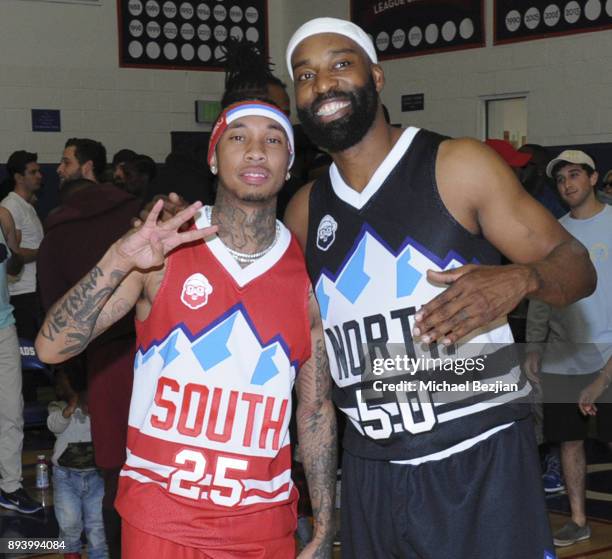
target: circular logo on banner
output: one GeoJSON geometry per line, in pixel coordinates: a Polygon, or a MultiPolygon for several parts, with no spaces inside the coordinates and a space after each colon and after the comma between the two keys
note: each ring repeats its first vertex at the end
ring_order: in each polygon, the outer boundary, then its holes
{"type": "Polygon", "coordinates": [[[158,23],[154,21],[151,21],[147,24],[146,28],[147,34],[150,38],[154,39],[158,37],[161,33],[161,27],[158,23]]]}
{"type": "Polygon", "coordinates": [[[258,20],[259,14],[256,8],[252,7],[248,7],[245,12],[245,17],[247,21],[247,22],[252,24],[256,22],[258,20]]]}
{"type": "Polygon", "coordinates": [[[169,60],[173,60],[177,57],[178,53],[178,50],[176,46],[172,43],[166,43],[163,49],[164,56],[169,60]]]}
{"type": "Polygon", "coordinates": [[[588,0],[586,4],[584,9],[586,18],[591,21],[594,21],[600,17],[602,10],[601,4],[599,0],[588,0]]]}
{"type": "Polygon", "coordinates": [[[203,3],[198,5],[196,11],[198,18],[204,21],[208,20],[210,16],[211,12],[211,11],[208,5],[203,3]]]}
{"type": "Polygon", "coordinates": [[[549,4],[545,9],[543,13],[543,17],[545,25],[552,27],[558,24],[561,16],[560,10],[558,6],[554,4],[549,4]]]}
{"type": "Polygon", "coordinates": [[[564,11],[564,17],[567,23],[573,24],[577,22],[580,17],[581,13],[581,8],[577,1],[571,1],[566,4],[564,11]]]}
{"type": "Polygon", "coordinates": [[[446,21],[442,27],[441,32],[443,39],[447,42],[453,41],[456,36],[457,32],[457,28],[454,22],[450,21],[446,21]]]}
{"type": "Polygon", "coordinates": [[[459,32],[461,37],[465,40],[469,39],[473,36],[474,32],[474,24],[470,18],[464,18],[461,22],[459,28],[459,32]]]}
{"type": "Polygon", "coordinates": [[[133,58],[138,58],[142,55],[144,51],[143,47],[141,43],[137,41],[131,41],[128,46],[128,51],[129,55],[133,58]]]}
{"type": "Polygon", "coordinates": [[[200,60],[206,62],[211,59],[211,50],[209,46],[205,45],[201,45],[198,49],[197,53],[200,60]]]}
{"type": "Polygon", "coordinates": [[[397,29],[393,34],[391,40],[393,45],[395,49],[400,49],[404,46],[406,38],[406,36],[405,32],[401,29],[397,29]]]}
{"type": "Polygon", "coordinates": [[[194,13],[194,9],[192,5],[186,2],[183,2],[180,6],[179,11],[182,18],[186,19],[190,19],[193,17],[194,13]]]}
{"type": "Polygon", "coordinates": [[[211,35],[211,30],[209,26],[205,24],[201,24],[198,28],[197,32],[198,34],[198,38],[202,41],[207,41],[210,39],[211,35]]]}
{"type": "Polygon", "coordinates": [[[130,33],[133,37],[140,37],[143,33],[143,26],[141,22],[137,20],[132,20],[129,25],[129,29],[130,33]]]}
{"type": "Polygon", "coordinates": [[[612,17],[612,0],[607,0],[606,5],[606,12],[608,16],[612,17]]]}
{"type": "Polygon", "coordinates": [[[428,44],[433,44],[437,42],[439,35],[439,31],[437,25],[432,23],[427,26],[425,30],[425,39],[428,44]]]}
{"type": "Polygon", "coordinates": [[[189,61],[190,61],[194,58],[195,54],[195,50],[193,46],[189,44],[184,44],[181,48],[181,56],[184,60],[189,61]]]}
{"type": "Polygon", "coordinates": [[[151,17],[156,17],[160,12],[160,8],[158,2],[155,0],[148,0],[145,5],[145,9],[148,16],[151,17]]]}
{"type": "Polygon", "coordinates": [[[229,15],[232,22],[237,23],[241,21],[243,16],[243,14],[242,9],[238,6],[232,6],[229,11],[229,15]]]}
{"type": "Polygon", "coordinates": [[[226,8],[222,5],[219,4],[215,6],[213,10],[214,19],[220,22],[225,20],[227,16],[227,12],[226,8]]]}
{"type": "Polygon", "coordinates": [[[220,60],[225,56],[225,52],[224,51],[220,46],[216,47],[214,52],[214,56],[216,60],[220,60]]]}
{"type": "Polygon", "coordinates": [[[143,8],[142,4],[140,0],[130,0],[128,4],[128,8],[129,12],[132,16],[138,16],[142,13],[143,9],[143,8]]]}
{"type": "Polygon", "coordinates": [[[376,46],[379,51],[384,51],[388,48],[389,44],[389,34],[383,31],[378,34],[376,38],[376,46]]]}
{"type": "Polygon", "coordinates": [[[242,40],[244,36],[243,30],[238,26],[233,26],[230,30],[230,37],[234,38],[235,40],[242,41],[242,40]]]}
{"type": "Polygon", "coordinates": [[[214,28],[214,37],[216,41],[221,42],[225,41],[227,38],[227,34],[228,36],[227,29],[223,26],[219,25],[214,28]]]}
{"type": "Polygon", "coordinates": [[[539,25],[540,21],[540,13],[538,9],[534,7],[530,7],[525,13],[524,18],[524,23],[527,28],[531,30],[535,29],[539,25]]]}
{"type": "Polygon", "coordinates": [[[195,34],[195,32],[194,28],[191,24],[187,23],[186,23],[181,26],[181,31],[180,29],[181,36],[184,40],[188,41],[194,38],[195,34]]]}
{"type": "Polygon", "coordinates": [[[175,3],[170,1],[166,1],[163,5],[163,12],[164,16],[170,19],[174,18],[176,16],[177,12],[177,8],[175,3]]]}
{"type": "Polygon", "coordinates": [[[408,36],[409,44],[414,47],[418,46],[421,42],[423,38],[422,32],[420,28],[415,26],[410,29],[408,36]]]}
{"type": "Polygon", "coordinates": [[[513,11],[508,12],[505,19],[505,24],[508,31],[513,32],[517,30],[520,26],[521,22],[521,17],[520,13],[516,10],[511,10],[513,11]]]}
{"type": "Polygon", "coordinates": [[[253,27],[249,27],[246,32],[246,39],[249,41],[254,42],[256,43],[259,39],[259,33],[257,29],[253,27]]]}
{"type": "Polygon", "coordinates": [[[177,37],[178,31],[176,24],[172,22],[168,22],[164,25],[163,30],[165,37],[171,40],[175,39],[177,37]]]}
{"type": "Polygon", "coordinates": [[[160,56],[161,50],[158,44],[154,42],[149,42],[146,47],[146,53],[148,57],[152,59],[156,59],[160,56]]]}

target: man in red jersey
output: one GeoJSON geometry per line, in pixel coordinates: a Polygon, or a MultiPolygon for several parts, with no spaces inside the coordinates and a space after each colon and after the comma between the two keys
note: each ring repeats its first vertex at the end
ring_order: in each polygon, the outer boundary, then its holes
{"type": "Polygon", "coordinates": [[[163,203],[157,203],[144,223],[117,241],[86,277],[50,310],[36,342],[40,359],[54,364],[79,353],[93,339],[135,306],[138,341],[128,435],[128,457],[121,476],[117,506],[123,518],[123,558],[293,558],[297,493],[290,478],[291,460],[288,428],[294,379],[299,400],[297,410],[298,431],[315,515],[315,537],[299,557],[330,557],[336,464],[336,431],[329,374],[319,311],[296,239],[275,218],[276,195],[283,184],[293,158],[293,133],[287,117],[275,107],[256,100],[232,105],[221,114],[211,134],[209,165],[219,176],[218,196],[213,208],[196,203],[162,224],[156,224],[163,203]],[[195,216],[195,227],[183,232],[179,229],[195,216]]]}

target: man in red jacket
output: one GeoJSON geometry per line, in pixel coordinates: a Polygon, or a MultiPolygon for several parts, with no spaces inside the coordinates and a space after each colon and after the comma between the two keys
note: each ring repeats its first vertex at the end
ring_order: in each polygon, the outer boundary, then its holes
{"type": "MultiPolygon", "coordinates": [[[[68,194],[63,204],[46,219],[45,226],[45,237],[39,249],[38,274],[42,304],[46,311],[99,260],[111,244],[124,234],[130,227],[131,220],[138,212],[139,200],[111,184],[100,184],[84,177],[96,178],[105,166],[106,154],[103,150],[104,165],[100,156],[102,145],[91,140],[71,139],[67,144],[58,172],[62,180],[61,191],[68,194]]],[[[105,478],[104,518],[110,557],[120,557],[120,519],[113,506],[119,472],[125,460],[126,434],[133,373],[134,339],[133,315],[129,315],[89,346],[84,361],[72,366],[85,366],[88,376],[91,422],[96,461],[105,478]]]]}

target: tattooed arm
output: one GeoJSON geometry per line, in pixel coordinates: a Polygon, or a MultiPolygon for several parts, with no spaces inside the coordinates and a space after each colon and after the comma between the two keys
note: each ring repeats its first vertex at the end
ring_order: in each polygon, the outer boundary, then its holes
{"type": "Polygon", "coordinates": [[[311,323],[311,335],[312,351],[310,359],[302,366],[298,374],[296,386],[298,399],[297,414],[298,437],[313,510],[315,525],[313,541],[299,554],[299,559],[330,559],[334,533],[334,511],[337,462],[337,437],[335,412],[331,399],[332,380],[330,375],[319,308],[311,288],[309,295],[309,312],[311,323]]]}
{"type": "Polygon", "coordinates": [[[179,232],[180,227],[191,219],[200,207],[200,203],[193,204],[168,221],[157,224],[157,218],[162,208],[162,202],[156,204],[145,222],[137,229],[129,232],[112,245],[97,265],[77,284],[52,306],[47,315],[35,343],[38,357],[45,363],[60,363],[82,352],[92,340],[124,316],[136,304],[143,288],[145,275],[141,270],[150,270],[163,264],[166,254],[181,244],[198,240],[214,232],[216,228],[209,228],[179,232]]]}

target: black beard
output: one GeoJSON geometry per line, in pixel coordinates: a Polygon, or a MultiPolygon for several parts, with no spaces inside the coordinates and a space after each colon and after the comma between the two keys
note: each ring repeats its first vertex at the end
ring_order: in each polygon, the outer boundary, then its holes
{"type": "Polygon", "coordinates": [[[352,147],[361,141],[373,124],[376,114],[378,102],[378,95],[372,76],[363,87],[344,92],[332,91],[318,96],[312,104],[306,108],[297,107],[297,112],[305,133],[313,143],[323,149],[332,153],[343,151],[352,147]],[[316,115],[316,111],[322,103],[331,99],[341,101],[345,99],[350,101],[352,106],[350,113],[329,123],[323,124],[316,115]]]}

